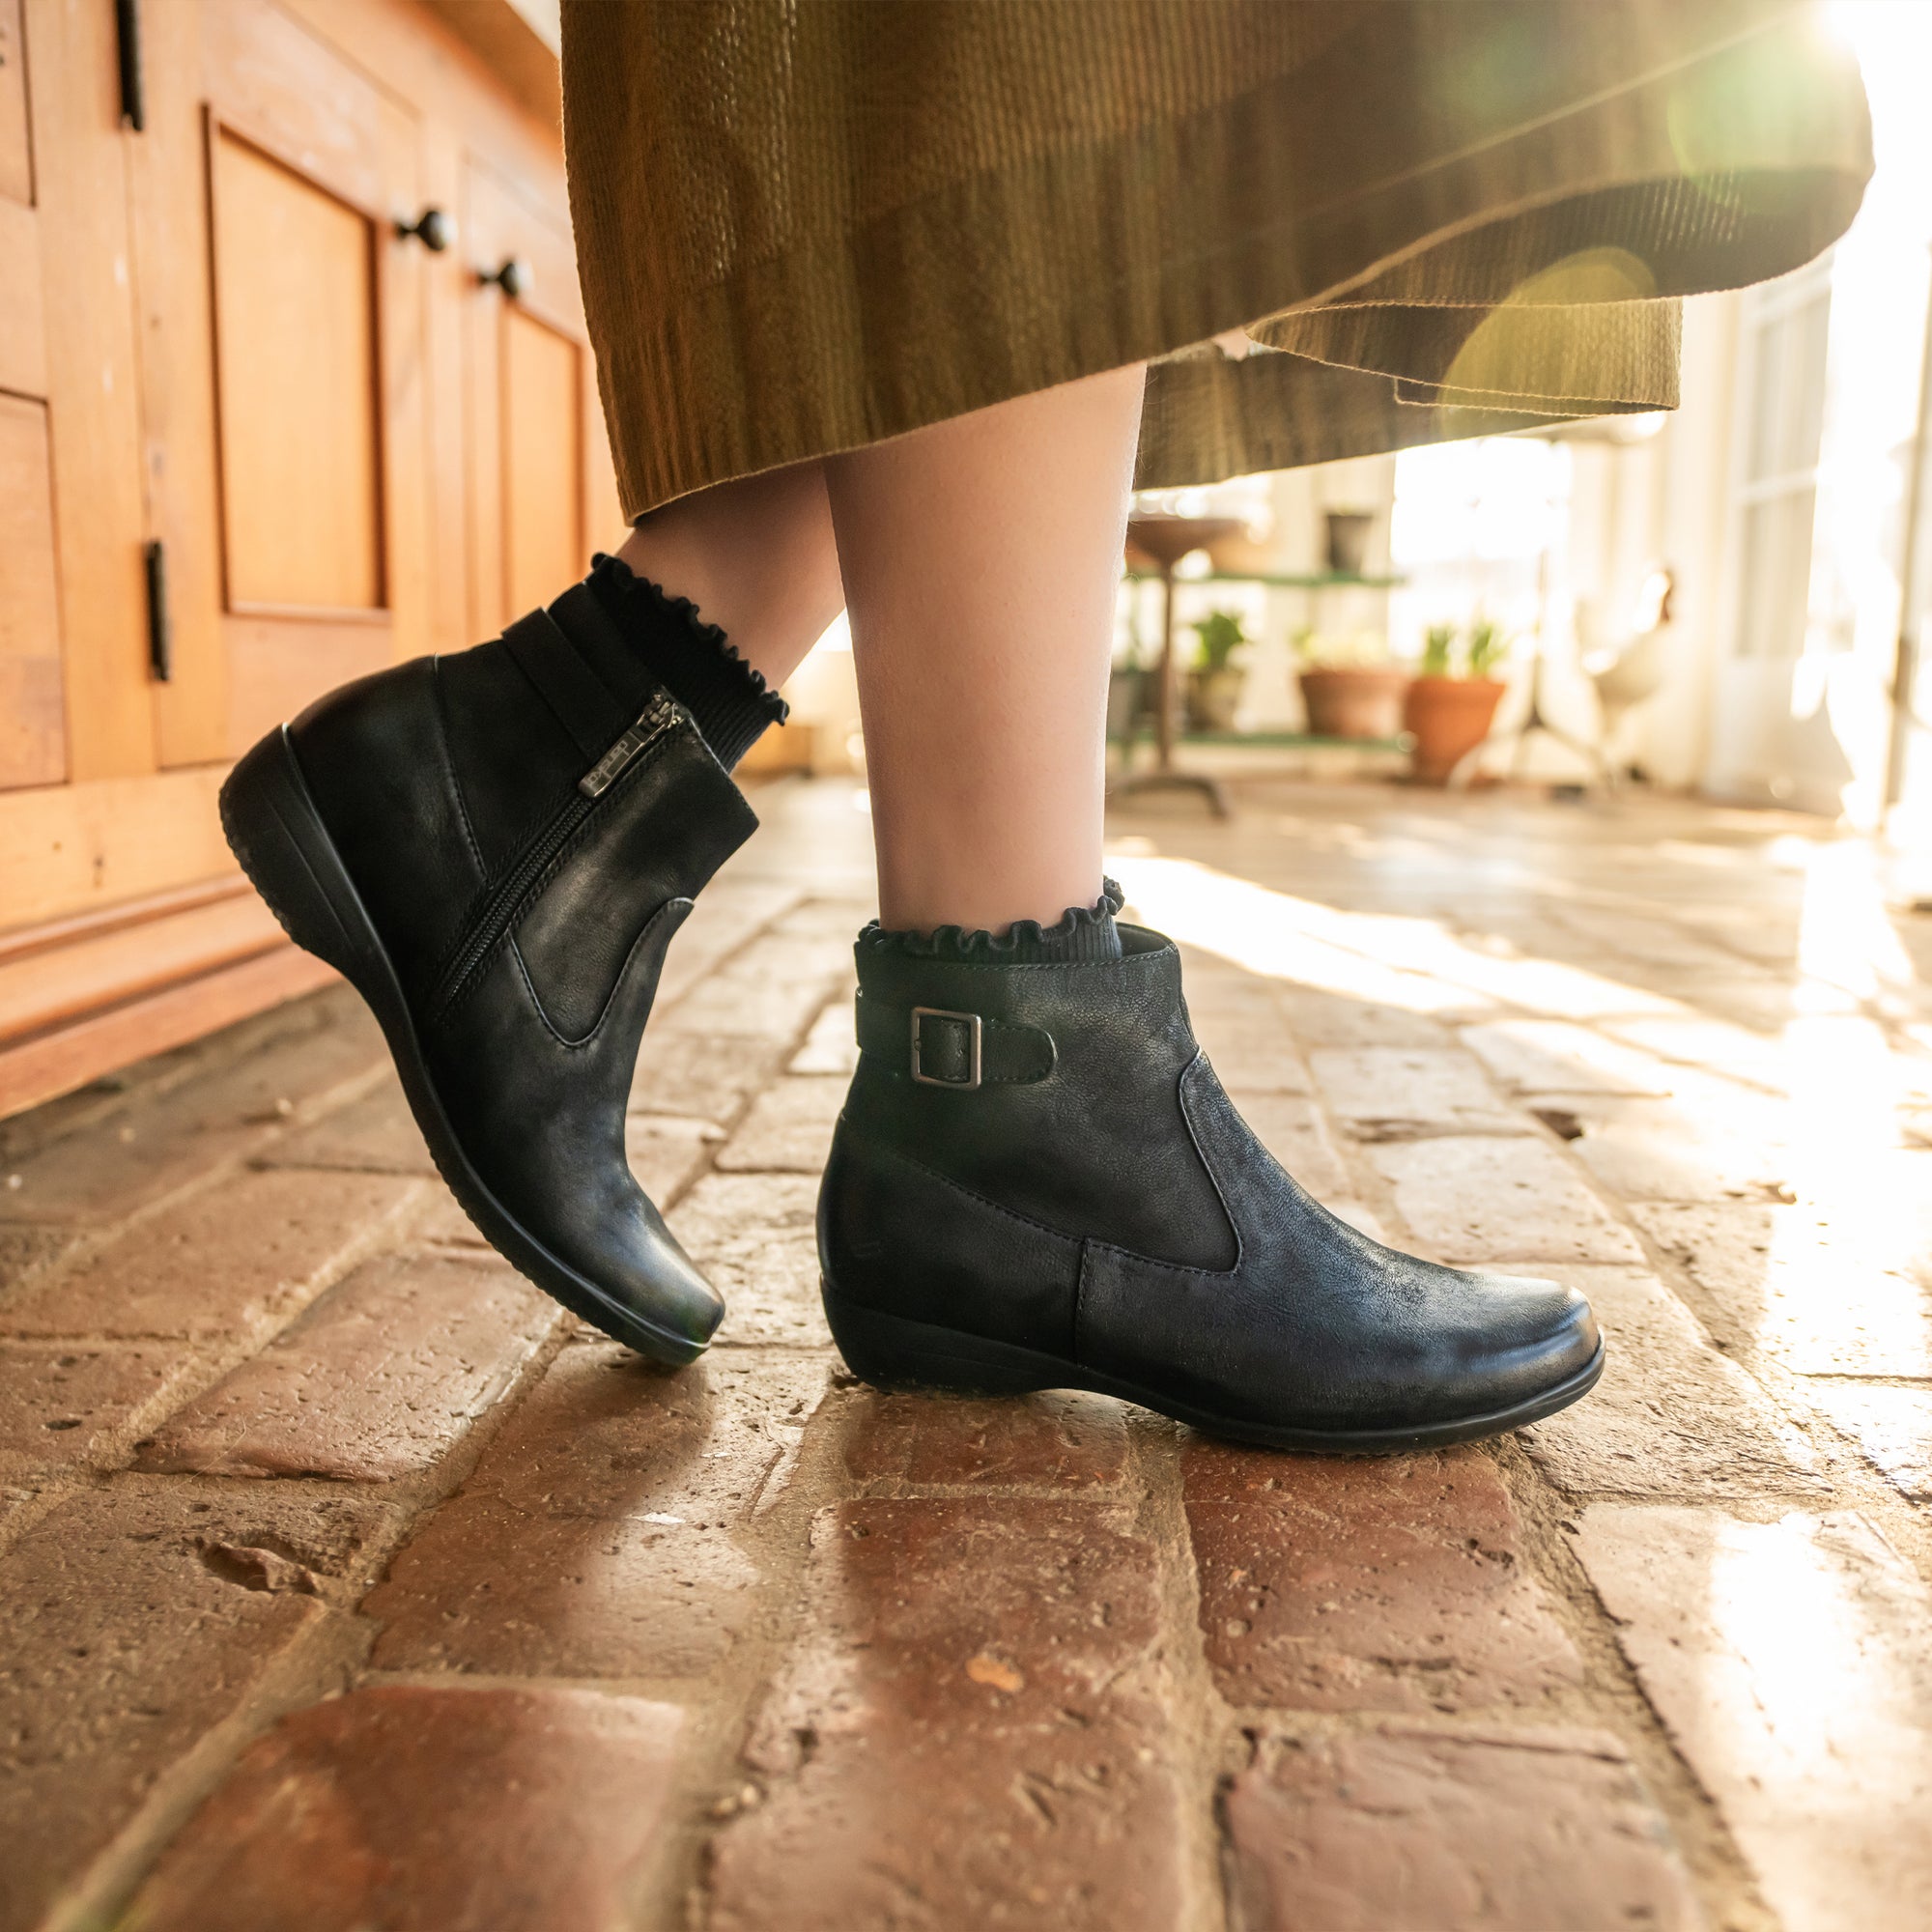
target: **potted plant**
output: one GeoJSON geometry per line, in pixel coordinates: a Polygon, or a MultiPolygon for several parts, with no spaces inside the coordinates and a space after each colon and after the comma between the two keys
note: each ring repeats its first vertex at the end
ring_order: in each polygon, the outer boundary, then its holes
{"type": "Polygon", "coordinates": [[[1306,711],[1308,731],[1312,736],[1352,740],[1386,740],[1396,738],[1401,728],[1403,695],[1408,680],[1406,671],[1386,662],[1381,639],[1337,639],[1303,631],[1295,640],[1298,678],[1306,711]]]}
{"type": "Polygon", "coordinates": [[[1199,640],[1195,663],[1186,679],[1186,703],[1189,726],[1194,730],[1232,731],[1243,686],[1245,673],[1233,660],[1248,641],[1239,613],[1215,610],[1191,625],[1199,640]]]}
{"type": "Polygon", "coordinates": [[[1455,652],[1456,631],[1449,625],[1435,625],[1426,633],[1419,672],[1409,685],[1403,705],[1403,726],[1412,736],[1411,772],[1416,782],[1444,785],[1458,764],[1489,736],[1506,683],[1492,674],[1508,653],[1509,640],[1493,621],[1481,616],[1466,630],[1460,665],[1455,652]]]}

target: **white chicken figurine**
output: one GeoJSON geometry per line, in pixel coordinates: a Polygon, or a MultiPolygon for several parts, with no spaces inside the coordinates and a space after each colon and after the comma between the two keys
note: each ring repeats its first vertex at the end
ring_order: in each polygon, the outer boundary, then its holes
{"type": "Polygon", "coordinates": [[[1620,725],[1629,713],[1657,693],[1665,680],[1671,644],[1674,574],[1667,565],[1658,564],[1647,573],[1637,597],[1633,633],[1620,644],[1592,650],[1581,659],[1581,668],[1595,686],[1601,712],[1601,744],[1605,764],[1613,771],[1618,766],[1613,749],[1620,725]]]}

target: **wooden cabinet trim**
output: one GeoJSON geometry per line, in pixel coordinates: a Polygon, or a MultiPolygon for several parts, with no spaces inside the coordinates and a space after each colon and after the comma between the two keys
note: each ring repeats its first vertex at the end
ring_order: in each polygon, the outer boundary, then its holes
{"type": "Polygon", "coordinates": [[[48,393],[44,311],[39,223],[36,210],[0,196],[0,276],[6,291],[0,298],[0,391],[43,401],[48,393]]]}
{"type": "Polygon", "coordinates": [[[322,962],[285,943],[278,948],[81,1019],[27,1040],[0,1045],[0,1118],[39,1105],[132,1063],[174,1048],[283,1003],[335,982],[338,976],[322,962]]]}
{"type": "Polygon", "coordinates": [[[30,206],[34,200],[34,163],[25,85],[23,32],[20,0],[0,0],[0,199],[30,206]]]}
{"type": "Polygon", "coordinates": [[[21,1041],[285,945],[286,937],[267,905],[253,895],[230,895],[156,917],[75,936],[56,948],[23,952],[0,963],[0,1042],[21,1041]]]}
{"type": "Polygon", "coordinates": [[[240,871],[233,874],[0,933],[0,966],[26,956],[226,899],[244,896],[254,890],[240,871]]]}
{"type": "Polygon", "coordinates": [[[118,68],[112,7],[26,0],[25,19],[43,300],[60,325],[46,331],[46,367],[62,620],[69,776],[81,781],[154,771],[156,765],[154,712],[150,694],[144,573],[144,469],[124,141],[119,126],[118,68]]]}
{"type": "Polygon", "coordinates": [[[8,930],[93,911],[236,872],[235,863],[219,827],[216,794],[228,767],[214,764],[137,778],[113,779],[0,792],[0,927],[8,930]]]}

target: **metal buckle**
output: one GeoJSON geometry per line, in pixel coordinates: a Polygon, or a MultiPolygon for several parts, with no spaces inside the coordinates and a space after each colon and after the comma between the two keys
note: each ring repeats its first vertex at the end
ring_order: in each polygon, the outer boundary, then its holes
{"type": "Polygon", "coordinates": [[[910,1072],[914,1082],[960,1091],[974,1091],[981,1086],[983,1021],[978,1013],[919,1007],[910,1009],[910,1072]],[[965,1079],[956,1079],[926,1073],[922,1066],[922,1020],[931,1018],[962,1022],[968,1026],[970,1072],[965,1079]]]}

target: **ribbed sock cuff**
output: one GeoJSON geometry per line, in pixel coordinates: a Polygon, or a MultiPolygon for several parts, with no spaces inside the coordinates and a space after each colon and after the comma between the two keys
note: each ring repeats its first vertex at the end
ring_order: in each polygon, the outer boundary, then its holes
{"type": "Polygon", "coordinates": [[[1123,957],[1116,919],[1124,901],[1120,886],[1108,878],[1097,900],[1092,907],[1069,907],[1059,922],[1044,928],[1037,921],[1019,921],[998,938],[985,929],[969,932],[956,925],[942,926],[930,934],[885,930],[874,921],[860,933],[860,945],[897,952],[906,956],[995,965],[1105,962],[1123,957]]]}
{"type": "Polygon", "coordinates": [[[783,723],[788,708],[758,672],[740,658],[720,627],[700,620],[696,606],[632,572],[621,560],[599,554],[586,585],[654,680],[671,693],[690,714],[717,759],[728,770],[735,766],[769,724],[783,723]]]}

